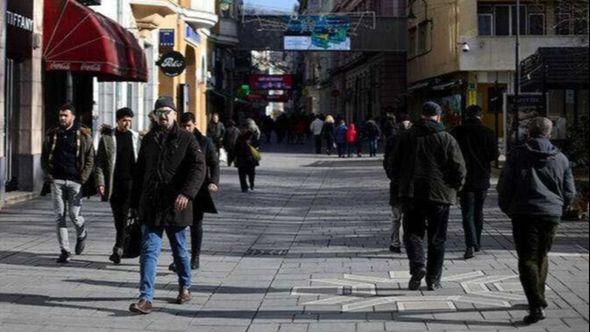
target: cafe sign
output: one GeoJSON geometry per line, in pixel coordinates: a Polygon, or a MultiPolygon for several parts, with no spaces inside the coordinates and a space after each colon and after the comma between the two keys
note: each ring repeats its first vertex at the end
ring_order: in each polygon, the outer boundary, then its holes
{"type": "Polygon", "coordinates": [[[157,64],[165,75],[169,77],[175,77],[183,73],[186,68],[186,62],[184,56],[180,53],[176,51],[171,51],[164,54],[156,64],[157,64]]]}

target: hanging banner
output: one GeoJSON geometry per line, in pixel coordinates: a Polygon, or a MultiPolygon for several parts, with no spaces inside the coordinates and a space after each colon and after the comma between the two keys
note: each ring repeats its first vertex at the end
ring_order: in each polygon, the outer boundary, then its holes
{"type": "Polygon", "coordinates": [[[351,27],[351,21],[349,17],[343,16],[302,16],[297,19],[289,21],[287,30],[284,37],[284,46],[285,50],[331,50],[346,51],[351,49],[351,43],[349,35],[351,27]]]}
{"type": "Polygon", "coordinates": [[[252,90],[289,90],[293,89],[293,85],[294,79],[293,75],[250,75],[249,80],[249,84],[252,90]]]}

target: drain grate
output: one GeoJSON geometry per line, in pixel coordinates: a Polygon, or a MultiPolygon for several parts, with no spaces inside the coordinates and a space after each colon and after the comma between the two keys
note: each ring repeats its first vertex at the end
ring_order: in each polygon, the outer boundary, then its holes
{"type": "Polygon", "coordinates": [[[248,250],[245,254],[245,256],[284,256],[288,253],[288,249],[248,249],[248,250]]]}

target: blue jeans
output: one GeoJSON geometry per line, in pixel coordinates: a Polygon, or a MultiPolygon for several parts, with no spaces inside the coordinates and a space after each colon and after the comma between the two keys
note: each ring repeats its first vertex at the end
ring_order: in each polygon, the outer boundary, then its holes
{"type": "Polygon", "coordinates": [[[64,180],[54,179],[51,185],[51,190],[54,209],[56,216],[56,222],[58,241],[61,249],[70,253],[69,234],[66,220],[69,216],[70,221],[74,224],[78,238],[84,237],[86,233],[85,228],[85,221],[80,212],[82,203],[81,184],[77,182],[69,180],[64,180]]]}
{"type": "Polygon", "coordinates": [[[142,242],[142,252],[140,260],[140,299],[144,299],[149,301],[153,301],[154,295],[155,283],[158,261],[161,251],[163,233],[165,231],[169,240],[177,270],[179,286],[180,289],[190,289],[191,285],[191,276],[190,263],[187,245],[187,227],[158,227],[143,225],[142,230],[143,237],[142,242]]]}

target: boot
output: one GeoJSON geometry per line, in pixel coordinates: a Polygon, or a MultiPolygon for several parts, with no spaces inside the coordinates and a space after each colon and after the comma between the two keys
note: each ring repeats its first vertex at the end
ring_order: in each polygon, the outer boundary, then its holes
{"type": "Polygon", "coordinates": [[[200,267],[200,261],[199,254],[193,254],[191,257],[190,265],[192,270],[198,270],[200,267]]]}
{"type": "Polygon", "coordinates": [[[123,250],[115,247],[114,249],[113,247],[113,252],[109,259],[111,261],[116,265],[118,265],[121,263],[121,259],[123,254],[123,250]]]}
{"type": "Polygon", "coordinates": [[[541,308],[531,308],[529,314],[523,320],[524,324],[529,325],[534,324],[542,320],[546,319],[545,313],[543,309],[541,308]]]}

